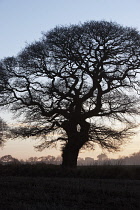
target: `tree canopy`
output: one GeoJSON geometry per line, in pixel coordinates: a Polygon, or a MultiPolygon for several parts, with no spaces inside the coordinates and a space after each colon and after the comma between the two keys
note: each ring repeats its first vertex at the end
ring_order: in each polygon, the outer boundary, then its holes
{"type": "Polygon", "coordinates": [[[5,121],[1,118],[0,119],[0,146],[3,146],[5,141],[8,136],[6,132],[8,129],[8,127],[5,121]]]}
{"type": "Polygon", "coordinates": [[[57,27],[44,34],[40,40],[28,45],[15,57],[9,57],[1,60],[0,67],[0,71],[4,73],[5,77],[1,77],[1,82],[2,86],[0,94],[0,105],[9,107],[11,111],[20,116],[24,125],[14,131],[15,135],[30,136],[41,136],[45,138],[38,149],[42,149],[54,145],[61,140],[63,147],[62,151],[63,165],[72,167],[76,165],[79,150],[84,147],[94,148],[96,142],[102,147],[111,150],[117,150],[122,143],[132,134],[131,129],[135,126],[134,119],[139,113],[139,104],[140,100],[139,95],[140,86],[138,73],[140,73],[140,34],[136,29],[122,26],[116,23],[104,21],[91,21],[83,24],[57,27]]]}

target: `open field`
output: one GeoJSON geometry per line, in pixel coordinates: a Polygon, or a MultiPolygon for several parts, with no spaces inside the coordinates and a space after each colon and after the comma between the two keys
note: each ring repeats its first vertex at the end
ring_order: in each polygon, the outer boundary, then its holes
{"type": "Polygon", "coordinates": [[[40,164],[36,165],[30,165],[0,165],[0,210],[68,210],[66,209],[75,210],[135,210],[140,210],[140,166],[104,166],[81,166],[76,169],[78,170],[63,170],[60,166],[40,164]]]}
{"type": "Polygon", "coordinates": [[[30,177],[0,177],[0,210],[48,210],[61,210],[65,209],[78,210],[108,210],[131,210],[140,209],[140,180],[120,180],[100,179],[66,178],[59,178],[51,177],[53,178],[37,177],[32,178],[30,177]]]}
{"type": "Polygon", "coordinates": [[[140,165],[100,165],[82,166],[78,166],[76,170],[72,169],[62,170],[61,166],[59,165],[47,165],[43,163],[39,163],[41,164],[33,164],[35,165],[27,164],[18,164],[0,165],[0,176],[14,176],[19,177],[17,176],[34,177],[50,177],[73,178],[83,178],[102,179],[123,179],[136,180],[140,180],[140,165]]]}

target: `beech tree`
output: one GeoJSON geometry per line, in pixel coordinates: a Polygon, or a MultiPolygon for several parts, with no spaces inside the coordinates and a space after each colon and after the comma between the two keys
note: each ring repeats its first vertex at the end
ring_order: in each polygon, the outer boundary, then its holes
{"type": "Polygon", "coordinates": [[[15,136],[21,135],[24,137],[34,136],[43,138],[41,144],[37,146],[40,150],[48,147],[55,146],[59,140],[62,146],[62,165],[65,167],[76,167],[78,154],[81,148],[89,148],[94,149],[96,142],[103,148],[114,151],[120,148],[121,144],[125,142],[132,133],[132,129],[135,125],[136,116],[139,115],[139,89],[140,55],[140,33],[135,29],[121,26],[116,23],[103,21],[92,21],[82,24],[57,27],[44,34],[40,40],[28,45],[15,57],[9,57],[2,60],[0,66],[2,72],[7,75],[0,92],[0,105],[8,107],[13,112],[18,115],[24,124],[14,130],[15,136]]]}

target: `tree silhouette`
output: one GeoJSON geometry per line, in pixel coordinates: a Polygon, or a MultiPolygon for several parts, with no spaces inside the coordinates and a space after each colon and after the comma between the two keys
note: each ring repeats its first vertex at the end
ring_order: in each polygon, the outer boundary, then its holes
{"type": "Polygon", "coordinates": [[[1,118],[0,119],[0,146],[3,146],[5,141],[8,136],[6,132],[8,128],[8,127],[5,121],[1,118]]]}
{"type": "Polygon", "coordinates": [[[15,158],[14,158],[10,155],[4,155],[6,156],[2,156],[0,159],[0,163],[5,164],[3,165],[12,164],[17,164],[21,162],[17,159],[15,158]]]}
{"type": "Polygon", "coordinates": [[[108,159],[107,155],[103,153],[102,153],[97,156],[97,157],[99,161],[106,160],[108,159]]]}
{"type": "Polygon", "coordinates": [[[132,134],[131,130],[134,126],[133,117],[139,114],[139,97],[138,93],[139,89],[139,82],[138,74],[140,70],[140,33],[135,29],[121,26],[116,23],[101,21],[91,21],[83,24],[58,27],[44,34],[41,40],[29,45],[16,57],[8,57],[1,61],[1,68],[8,76],[9,80],[5,82],[1,94],[1,99],[0,104],[9,107],[12,111],[20,116],[24,124],[14,130],[15,136],[22,135],[23,137],[36,136],[44,137],[43,141],[38,147],[40,150],[51,146],[55,146],[59,140],[62,145],[62,165],[65,167],[76,167],[78,154],[80,149],[89,147],[93,149],[96,142],[103,148],[110,150],[117,150],[124,141],[132,134]]]}
{"type": "MultiPolygon", "coordinates": [[[[0,62],[0,93],[2,93],[2,92],[6,86],[8,81],[9,76],[9,72],[5,71],[5,69],[2,62],[0,62]],[[8,72],[8,76],[7,74],[8,72]]],[[[2,100],[1,101],[2,103],[2,100]]]]}

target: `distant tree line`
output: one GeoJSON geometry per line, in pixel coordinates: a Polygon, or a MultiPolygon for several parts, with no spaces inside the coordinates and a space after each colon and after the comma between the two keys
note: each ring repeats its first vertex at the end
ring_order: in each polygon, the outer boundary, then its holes
{"type": "MultiPolygon", "coordinates": [[[[131,154],[131,155],[118,158],[119,159],[110,159],[106,154],[102,153],[98,155],[96,161],[94,158],[90,157],[81,158],[80,156],[78,159],[78,165],[105,165],[103,164],[110,165],[140,165],[140,150],[139,152],[131,154]]],[[[4,165],[13,164],[37,164],[41,163],[48,164],[61,165],[62,163],[62,157],[60,156],[55,157],[51,155],[39,157],[31,157],[26,160],[19,160],[15,158],[10,155],[5,155],[0,158],[0,164],[4,165]]]]}

